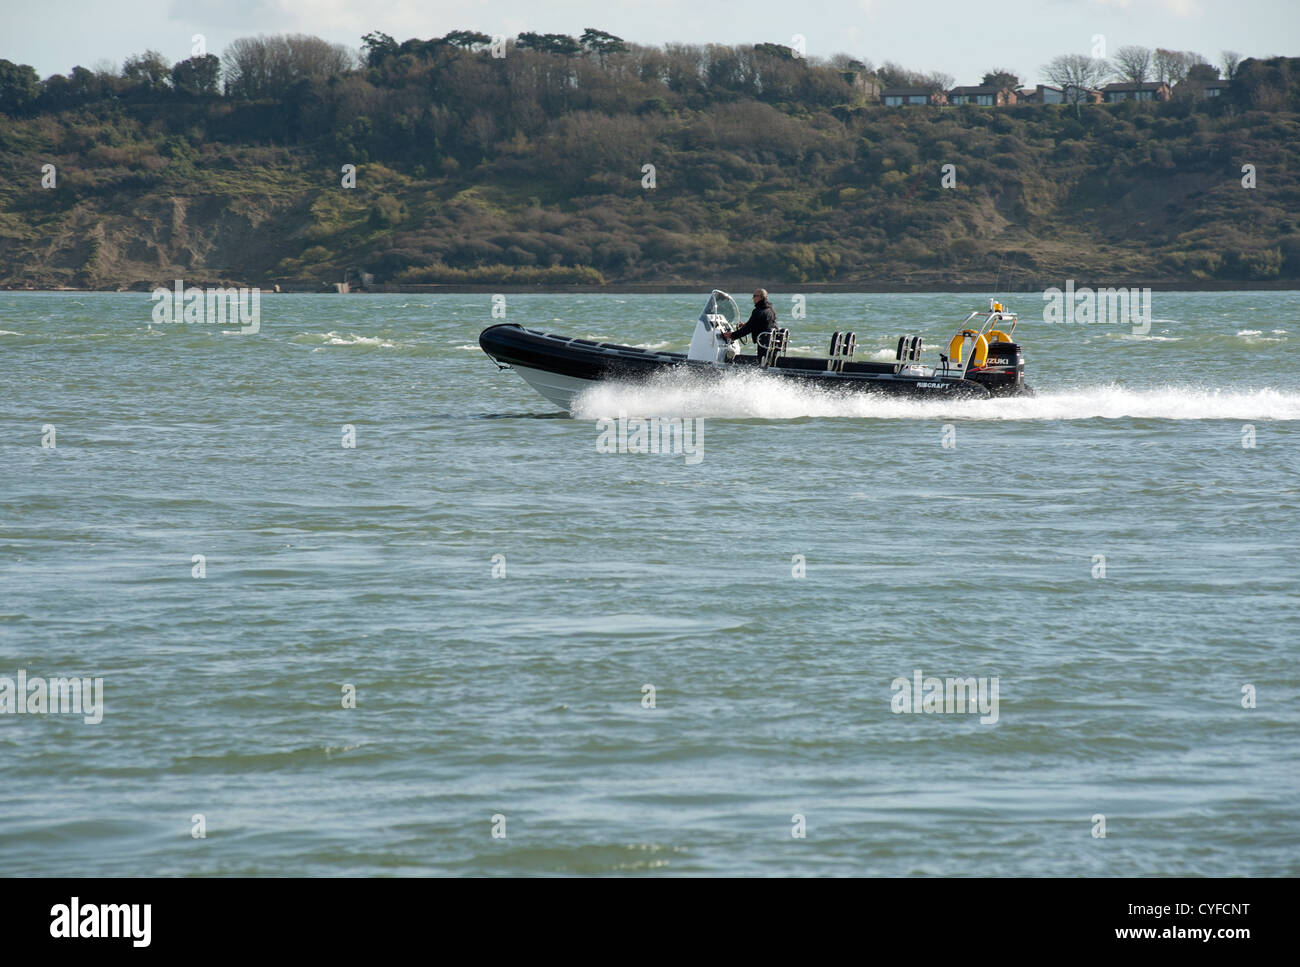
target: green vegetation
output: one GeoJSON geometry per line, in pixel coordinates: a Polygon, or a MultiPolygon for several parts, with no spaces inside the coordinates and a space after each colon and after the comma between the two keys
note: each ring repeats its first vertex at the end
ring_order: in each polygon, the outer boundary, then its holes
{"type": "MultiPolygon", "coordinates": [[[[1149,103],[884,108],[865,81],[881,76],[848,57],[812,62],[779,45],[645,48],[591,28],[579,37],[528,33],[497,49],[487,35],[461,30],[427,42],[367,34],[359,62],[348,50],[310,37],[244,38],[218,58],[204,54],[172,66],[153,51],[129,59],[119,76],[77,68],[42,81],[24,65],[0,64],[0,286],[118,286],[172,279],[243,281],[340,280],[349,267],[362,266],[380,282],[562,283],[735,281],[941,284],[993,280],[1051,285],[1065,278],[1184,281],[1300,279],[1300,59],[1241,60],[1228,97],[1149,103]],[[941,188],[941,166],[955,165],[956,187],[941,188]],[[57,188],[40,187],[45,164],[55,165],[57,188]],[[1254,165],[1257,188],[1242,188],[1242,165],[1254,165]],[[355,189],[342,187],[344,165],[356,165],[355,189]]],[[[996,68],[985,79],[1017,80],[996,68]]]]}

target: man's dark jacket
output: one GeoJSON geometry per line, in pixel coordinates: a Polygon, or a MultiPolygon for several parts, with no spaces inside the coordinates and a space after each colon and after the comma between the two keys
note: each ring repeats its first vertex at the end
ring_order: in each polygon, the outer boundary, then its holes
{"type": "Polygon", "coordinates": [[[759,334],[776,328],[776,314],[774,308],[768,300],[764,299],[755,306],[747,322],[734,333],[734,339],[739,339],[745,336],[752,336],[756,345],[759,334]]]}

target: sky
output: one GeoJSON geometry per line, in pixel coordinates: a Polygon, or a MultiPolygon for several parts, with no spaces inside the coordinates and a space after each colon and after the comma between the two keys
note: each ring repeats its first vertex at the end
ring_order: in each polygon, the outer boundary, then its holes
{"type": "Polygon", "coordinates": [[[1112,54],[1126,44],[1197,51],[1216,63],[1223,48],[1249,56],[1300,55],[1300,0],[992,0],[819,0],[815,3],[699,0],[458,0],[6,0],[0,0],[0,58],[32,65],[42,77],[80,65],[92,68],[106,61],[118,68],[127,56],[155,48],[172,62],[192,56],[195,34],[201,34],[206,52],[218,54],[234,38],[257,34],[308,33],[358,49],[363,34],[378,30],[399,39],[438,37],[453,29],[475,29],[490,35],[513,36],[522,31],[580,34],[585,27],[602,29],[642,45],[769,42],[797,46],[801,36],[807,55],[824,57],[843,52],[877,65],[888,59],[915,70],[946,72],[960,84],[974,84],[992,67],[1010,68],[1027,84],[1044,81],[1039,68],[1058,53],[1112,54]]]}

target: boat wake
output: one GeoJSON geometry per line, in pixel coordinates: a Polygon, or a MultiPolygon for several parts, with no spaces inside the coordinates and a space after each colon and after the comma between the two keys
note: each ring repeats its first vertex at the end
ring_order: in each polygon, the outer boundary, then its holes
{"type": "Polygon", "coordinates": [[[683,383],[679,374],[641,384],[601,383],[583,392],[573,400],[572,415],[579,419],[615,418],[622,414],[631,417],[690,417],[779,420],[814,417],[835,418],[942,420],[1061,421],[1132,418],[1176,420],[1300,420],[1300,393],[1270,389],[1230,390],[1171,386],[1137,389],[1110,384],[1057,390],[1039,390],[1037,396],[975,400],[921,400],[879,395],[833,393],[819,388],[788,385],[751,373],[738,373],[721,380],[693,380],[683,383]]]}

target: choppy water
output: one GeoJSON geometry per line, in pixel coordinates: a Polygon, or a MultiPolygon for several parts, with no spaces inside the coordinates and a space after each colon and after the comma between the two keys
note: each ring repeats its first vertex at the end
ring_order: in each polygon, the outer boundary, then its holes
{"type": "MultiPolygon", "coordinates": [[[[592,392],[569,420],[477,350],[477,331],[492,322],[489,296],[264,296],[260,333],[232,336],[207,325],[151,326],[147,295],[0,294],[0,675],[103,677],[103,722],[70,715],[0,714],[0,869],[9,874],[596,874],[1293,875],[1300,872],[1300,682],[1296,659],[1300,564],[1300,293],[1156,294],[1151,332],[1043,325],[1039,295],[1010,296],[1038,398],[958,404],[831,398],[750,383],[592,392]],[[597,452],[597,417],[704,416],[703,457],[597,452]],[[997,723],[973,714],[894,714],[892,681],[923,676],[998,678],[997,723]],[[356,685],[357,708],[342,708],[343,685],[356,685]],[[791,837],[794,814],[806,817],[806,839],[791,837]]],[[[509,296],[507,319],[589,337],[684,349],[702,296],[509,296]]],[[[833,329],[855,329],[863,357],[916,330],[937,345],[979,297],[814,294],[792,342],[822,352],[833,329]]],[[[773,298],[790,325],[788,293],[773,298]]]]}

